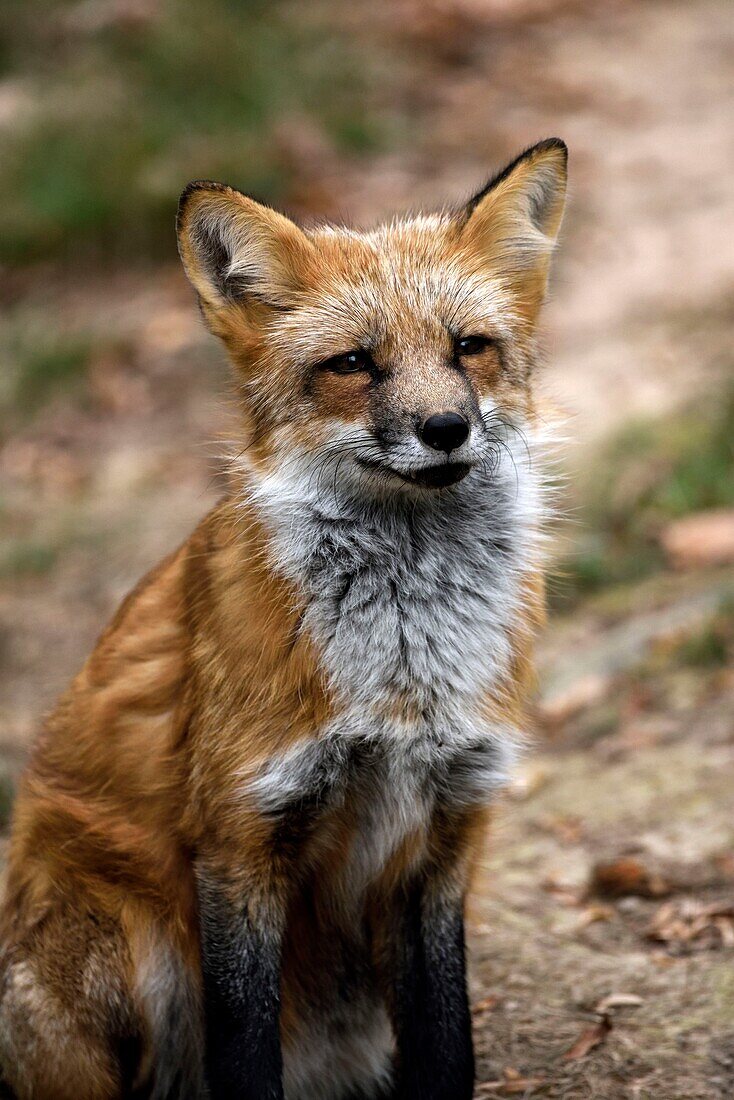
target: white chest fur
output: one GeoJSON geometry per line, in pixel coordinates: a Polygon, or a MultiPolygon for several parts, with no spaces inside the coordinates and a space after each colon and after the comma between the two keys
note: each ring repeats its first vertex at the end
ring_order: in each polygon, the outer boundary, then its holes
{"type": "Polygon", "coordinates": [[[485,802],[505,778],[512,756],[514,730],[489,727],[481,712],[482,701],[510,659],[509,633],[519,612],[520,575],[537,562],[538,484],[524,455],[508,455],[489,473],[475,472],[453,489],[411,500],[407,494],[369,501],[354,495],[314,497],[284,479],[260,486],[257,497],[267,506],[278,567],[297,581],[308,601],[302,627],[314,637],[338,706],[335,717],[311,739],[269,763],[247,786],[264,812],[278,813],[307,799],[323,804],[351,796],[361,806],[362,834],[370,840],[360,850],[366,878],[375,872],[407,832],[428,822],[437,799],[464,805],[485,802]]]}

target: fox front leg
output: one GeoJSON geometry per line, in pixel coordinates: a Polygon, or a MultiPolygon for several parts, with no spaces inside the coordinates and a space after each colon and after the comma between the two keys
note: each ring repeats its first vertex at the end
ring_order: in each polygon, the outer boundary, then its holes
{"type": "Polygon", "coordinates": [[[234,902],[232,891],[208,872],[199,874],[199,899],[206,1036],[206,1070],[211,1100],[283,1100],[282,1063],[279,1030],[280,1008],[280,970],[282,923],[276,898],[263,899],[261,890],[256,903],[246,896],[234,902]]]}
{"type": "Polygon", "coordinates": [[[391,932],[392,960],[391,996],[393,1021],[397,1043],[397,1060],[393,1100],[472,1100],[474,1079],[474,1058],[471,1031],[471,1018],[466,985],[463,898],[444,896],[429,883],[415,883],[408,890],[395,916],[391,932]]]}

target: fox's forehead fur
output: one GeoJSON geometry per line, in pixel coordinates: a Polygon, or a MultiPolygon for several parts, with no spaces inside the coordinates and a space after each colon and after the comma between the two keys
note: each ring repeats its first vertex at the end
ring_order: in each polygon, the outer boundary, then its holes
{"type": "Polygon", "coordinates": [[[295,300],[292,311],[272,323],[273,338],[306,361],[328,354],[336,354],[360,345],[388,356],[399,356],[409,349],[424,349],[432,343],[446,344],[447,338],[487,327],[506,337],[522,320],[513,310],[512,296],[503,284],[501,271],[489,271],[470,251],[461,247],[456,220],[448,215],[410,217],[362,234],[332,227],[309,233],[319,256],[318,280],[295,300]]]}

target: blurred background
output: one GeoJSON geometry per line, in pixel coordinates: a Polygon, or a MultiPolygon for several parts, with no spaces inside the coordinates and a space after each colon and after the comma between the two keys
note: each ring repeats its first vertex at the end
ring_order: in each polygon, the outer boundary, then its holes
{"type": "Polygon", "coordinates": [[[478,1096],[717,1098],[734,1096],[734,549],[734,12],[730,0],[319,0],[2,0],[0,21],[0,817],[6,823],[14,785],[41,715],[79,664],[114,606],[138,576],[186,535],[219,493],[227,382],[223,355],[204,329],[175,255],[174,219],[178,193],[190,178],[221,178],[306,220],[329,218],[366,226],[386,214],[458,201],[527,144],[557,133],[571,146],[571,198],[546,316],[544,390],[565,415],[563,510],[550,580],[552,619],[541,647],[535,747],[511,793],[479,877],[472,911],[475,1018],[480,1055],[478,1096]]]}

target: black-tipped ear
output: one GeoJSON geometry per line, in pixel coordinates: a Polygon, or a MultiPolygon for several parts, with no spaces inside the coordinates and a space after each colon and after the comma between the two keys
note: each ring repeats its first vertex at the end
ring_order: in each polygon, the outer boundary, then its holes
{"type": "Polygon", "coordinates": [[[191,277],[195,275],[202,279],[223,299],[236,300],[244,295],[248,288],[246,277],[232,274],[232,256],[227,238],[225,218],[209,218],[204,217],[200,201],[202,192],[228,194],[226,186],[212,181],[194,181],[189,183],[180,196],[176,223],[180,254],[185,268],[191,277]],[[199,216],[192,217],[191,203],[199,206],[199,216]]]}
{"type": "Polygon", "coordinates": [[[518,294],[521,307],[530,315],[536,313],[544,293],[550,260],[562,219],[567,181],[567,147],[561,139],[550,138],[526,150],[493,178],[471,199],[462,212],[461,241],[508,281],[518,294]]]}
{"type": "Polygon", "coordinates": [[[568,150],[564,140],[555,137],[546,139],[524,151],[487,182],[483,188],[472,197],[466,205],[464,215],[467,220],[482,202],[493,192],[508,184],[521,166],[533,170],[514,182],[523,185],[531,184],[528,200],[529,204],[528,210],[531,220],[540,231],[547,232],[551,228],[557,232],[560,216],[556,226],[548,226],[555,214],[562,214],[567,172],[568,150]],[[555,209],[560,198],[560,210],[555,209]]]}
{"type": "Polygon", "coordinates": [[[195,181],[186,187],[180,198],[177,221],[179,251],[186,272],[205,305],[215,311],[245,301],[250,296],[273,306],[288,307],[301,286],[313,252],[313,246],[299,228],[284,216],[258,203],[232,188],[212,181],[195,181]]]}

